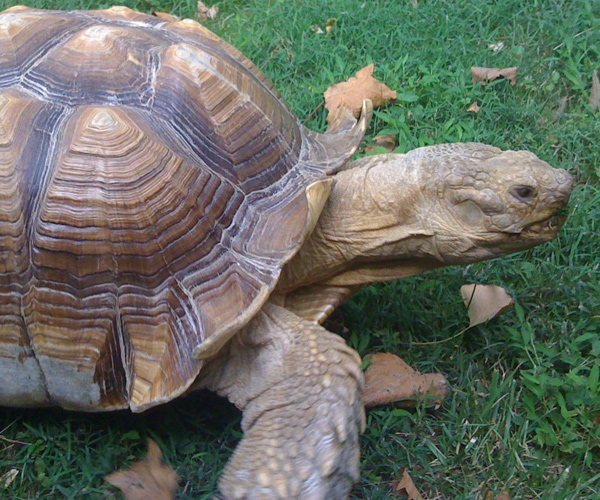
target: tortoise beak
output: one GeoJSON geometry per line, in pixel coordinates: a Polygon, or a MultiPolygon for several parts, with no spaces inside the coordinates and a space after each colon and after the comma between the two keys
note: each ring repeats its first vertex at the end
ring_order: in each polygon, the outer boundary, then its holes
{"type": "Polygon", "coordinates": [[[567,219],[568,215],[567,207],[569,200],[573,184],[573,179],[571,175],[564,170],[556,170],[554,184],[544,193],[544,202],[547,208],[538,220],[525,225],[518,234],[535,241],[547,241],[555,237],[567,219]]]}

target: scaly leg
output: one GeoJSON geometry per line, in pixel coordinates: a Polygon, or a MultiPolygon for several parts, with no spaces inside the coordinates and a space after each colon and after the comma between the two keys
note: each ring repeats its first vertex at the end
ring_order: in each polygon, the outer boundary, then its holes
{"type": "Polygon", "coordinates": [[[289,499],[319,500],[345,500],[359,473],[359,435],[365,423],[362,402],[363,375],[359,356],[339,337],[319,326],[306,321],[281,307],[268,303],[259,314],[202,372],[201,385],[226,396],[243,411],[242,427],[245,434],[228,464],[219,484],[220,494],[228,500],[289,499]]]}

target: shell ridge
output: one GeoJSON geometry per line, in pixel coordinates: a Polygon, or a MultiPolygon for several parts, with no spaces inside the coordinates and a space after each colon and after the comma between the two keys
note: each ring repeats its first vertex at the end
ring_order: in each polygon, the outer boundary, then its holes
{"type": "MultiPolygon", "coordinates": [[[[179,144],[185,145],[187,150],[192,153],[193,156],[197,158],[222,180],[226,179],[234,188],[238,188],[233,177],[229,178],[225,177],[220,169],[210,168],[210,164],[217,165],[220,158],[227,163],[232,164],[230,156],[227,153],[224,142],[217,132],[219,131],[219,124],[215,121],[214,117],[208,113],[203,117],[208,120],[210,127],[199,127],[198,119],[194,120],[190,117],[182,114],[180,117],[185,118],[185,122],[179,123],[179,120],[169,121],[163,112],[159,111],[159,115],[163,123],[177,135],[179,144]],[[199,151],[195,150],[189,136],[185,132],[190,130],[194,130],[193,136],[200,139],[200,144],[211,144],[211,149],[203,148],[199,151]],[[204,157],[199,153],[204,153],[204,157]]],[[[211,71],[214,76],[220,76],[211,71]]]]}
{"type": "Polygon", "coordinates": [[[125,379],[124,396],[129,407],[131,396],[131,391],[133,375],[133,346],[130,337],[126,328],[124,328],[121,308],[122,292],[123,283],[119,283],[118,276],[120,276],[118,259],[114,256],[116,255],[114,244],[111,240],[110,244],[112,248],[111,257],[114,268],[114,280],[116,285],[115,300],[115,334],[120,351],[120,357],[122,369],[125,379]]]}
{"type": "MultiPolygon", "coordinates": [[[[25,294],[21,292],[20,299],[20,303],[21,317],[26,335],[32,355],[32,357],[37,366],[43,382],[43,388],[48,404],[51,405],[55,404],[52,396],[49,390],[48,379],[45,371],[43,368],[38,356],[37,347],[34,341],[33,336],[30,330],[25,309],[24,300],[25,294]]],[[[24,293],[26,287],[22,286],[21,288],[24,293]]]]}
{"type": "MultiPolygon", "coordinates": [[[[34,137],[36,132],[40,134],[47,140],[32,140],[38,144],[46,144],[38,149],[43,157],[31,163],[41,172],[41,176],[32,175],[28,168],[26,174],[39,180],[34,191],[30,195],[25,205],[24,212],[29,214],[29,219],[26,231],[26,239],[28,247],[29,261],[26,273],[29,277],[22,296],[22,313],[26,331],[31,343],[33,354],[45,384],[44,389],[48,396],[48,400],[51,405],[58,405],[56,398],[51,394],[49,379],[46,369],[40,359],[39,347],[31,330],[31,319],[26,310],[26,306],[23,302],[32,295],[33,291],[40,288],[36,285],[38,279],[35,266],[34,247],[34,234],[37,234],[37,228],[40,218],[40,213],[54,174],[58,150],[58,143],[61,138],[69,118],[74,113],[63,106],[43,107],[36,117],[35,123],[39,117],[43,118],[44,111],[51,112],[47,120],[53,127],[51,134],[40,125],[32,127],[34,137]]],[[[32,141],[30,136],[28,143],[32,141]]]]}
{"type": "MultiPolygon", "coordinates": [[[[210,167],[208,162],[206,160],[209,158],[203,158],[198,152],[193,149],[191,142],[184,132],[187,129],[192,128],[197,130],[193,123],[189,121],[185,123],[180,124],[176,122],[169,123],[167,119],[164,117],[162,112],[157,110],[162,123],[166,130],[170,130],[175,135],[178,146],[183,147],[193,159],[190,163],[195,164],[200,163],[210,169],[212,173],[219,177],[223,182],[227,181],[235,190],[240,188],[233,182],[233,178],[229,179],[225,177],[221,171],[210,167]]],[[[203,136],[206,143],[212,144],[214,142],[203,133],[194,133],[194,137],[203,136]]],[[[209,155],[213,157],[217,156],[215,152],[211,151],[209,155]]],[[[215,159],[209,163],[219,164],[215,159]]],[[[224,160],[226,160],[225,157],[218,157],[224,160]]],[[[152,110],[157,109],[153,106],[152,110]]]]}
{"type": "MultiPolygon", "coordinates": [[[[3,85],[0,85],[0,88],[4,88],[11,87],[20,83],[20,69],[17,64],[15,64],[13,71],[15,74],[15,78],[8,80],[7,84],[3,85]],[[16,76],[19,75],[19,77],[16,76]]],[[[16,57],[17,52],[15,46],[13,42],[13,37],[7,37],[10,44],[12,55],[13,62],[17,63],[16,57]]]]}
{"type": "MultiPolygon", "coordinates": [[[[42,174],[39,178],[36,176],[40,181],[35,185],[37,189],[28,198],[28,202],[25,207],[25,213],[30,214],[30,221],[27,233],[27,239],[29,243],[30,261],[31,266],[33,262],[33,234],[37,233],[37,224],[39,220],[39,213],[42,205],[42,201],[46,198],[47,192],[52,181],[56,164],[56,159],[58,142],[61,139],[69,117],[74,113],[66,107],[62,107],[51,106],[56,110],[58,107],[58,115],[48,122],[52,121],[54,130],[50,133],[44,130],[33,127],[33,132],[38,132],[47,136],[49,142],[46,147],[43,152],[44,156],[38,167],[42,174]]],[[[36,140],[35,143],[44,143],[45,141],[36,140]]],[[[28,168],[26,173],[31,175],[28,168]]]]}
{"type": "Polygon", "coordinates": [[[236,69],[242,73],[249,74],[256,84],[262,87],[269,92],[274,99],[283,103],[283,99],[279,93],[274,87],[273,83],[244,55],[226,42],[225,43],[253,66],[250,68],[235,58],[232,53],[219,47],[212,47],[207,44],[199,45],[205,50],[214,50],[217,55],[221,57],[225,57],[228,63],[232,64],[236,69]],[[262,77],[261,79],[254,70],[258,71],[262,77]]]}
{"type": "MultiPolygon", "coordinates": [[[[227,135],[222,132],[229,129],[229,124],[217,122],[202,98],[196,101],[207,111],[203,117],[210,125],[207,132],[197,128],[196,120],[188,119],[181,123],[170,123],[170,127],[176,131],[179,138],[197,156],[199,152],[194,150],[193,146],[186,137],[185,131],[193,130],[196,138],[204,137],[200,142],[206,142],[216,146],[210,149],[207,153],[214,157],[211,161],[205,161],[209,158],[202,158],[206,164],[218,164],[220,159],[233,166],[237,167],[234,157],[239,148],[235,149],[224,139],[227,135]]],[[[262,118],[268,120],[264,127],[263,131],[276,129],[275,124],[272,119],[269,112],[265,112],[255,101],[255,96],[249,94],[236,82],[229,78],[211,64],[198,57],[194,62],[213,77],[218,79],[224,87],[230,88],[245,104],[261,114],[262,118]]],[[[225,64],[234,69],[244,78],[251,77],[254,83],[260,84],[260,80],[243,65],[236,61],[231,60],[231,55],[227,53],[227,61],[220,61],[220,64],[225,64]]],[[[284,106],[279,106],[279,111],[285,116],[284,121],[293,122],[299,127],[299,123],[284,106]]],[[[182,40],[198,49],[202,50],[210,55],[215,52],[214,47],[205,46],[197,43],[192,43],[188,40],[182,40]]],[[[268,92],[273,102],[281,102],[274,93],[268,92]]],[[[159,109],[159,112],[164,121],[166,112],[171,108],[159,109]]],[[[267,89],[261,84],[261,88],[263,91],[267,89]]],[[[258,135],[252,140],[259,140],[258,135]]]]}
{"type": "MultiPolygon", "coordinates": [[[[68,27],[62,34],[55,38],[50,38],[45,46],[42,46],[40,55],[29,63],[29,67],[23,67],[21,72],[20,81],[22,87],[34,89],[35,85],[28,86],[26,82],[31,82],[33,85],[33,80],[28,78],[29,74],[36,68],[48,59],[54,53],[61,50],[66,43],[77,33],[84,28],[89,27],[89,25],[77,25],[68,27]]],[[[40,92],[38,95],[43,96],[44,92],[40,92]]]]}
{"type": "Polygon", "coordinates": [[[200,333],[200,337],[203,330],[201,323],[202,314],[201,313],[191,291],[185,285],[182,281],[175,276],[173,276],[174,281],[177,286],[181,289],[188,301],[191,306],[191,313],[186,310],[186,316],[192,319],[191,323],[195,326],[196,331],[200,333]]]}
{"type": "MultiPolygon", "coordinates": [[[[174,136],[170,139],[178,146],[177,154],[185,161],[198,168],[203,167],[210,170],[212,174],[219,178],[222,184],[226,184],[241,195],[245,196],[246,194],[239,185],[223,175],[220,171],[210,168],[203,159],[198,156],[193,150],[183,134],[163,117],[157,114],[151,115],[151,109],[141,111],[147,112],[148,123],[155,121],[160,122],[163,132],[167,131],[174,136]],[[183,156],[181,149],[188,154],[183,156]]],[[[169,144],[164,145],[169,146],[169,144]]]]}
{"type": "MultiPolygon", "coordinates": [[[[155,27],[165,32],[165,33],[173,44],[182,43],[188,43],[216,57],[221,60],[225,60],[234,67],[236,68],[238,72],[248,74],[254,81],[257,85],[262,87],[270,93],[274,99],[283,102],[283,99],[269,78],[248,58],[243,53],[223,39],[201,24],[194,21],[193,22],[220,40],[220,44],[217,47],[212,40],[205,35],[197,36],[193,38],[181,32],[172,30],[173,24],[179,24],[171,22],[164,21],[155,27]]],[[[178,23],[187,21],[183,20],[178,23]]]]}
{"type": "MultiPolygon", "coordinates": [[[[265,113],[264,115],[268,122],[264,127],[260,134],[254,138],[254,141],[259,141],[267,143],[269,145],[254,156],[248,159],[244,162],[236,163],[231,159],[231,164],[238,168],[245,163],[249,163],[256,160],[259,157],[268,153],[270,144],[266,141],[261,140],[261,136],[265,135],[269,131],[276,129],[276,125],[269,113],[265,113]]],[[[281,114],[286,116],[282,120],[294,125],[299,128],[301,126],[299,121],[294,117],[291,114],[285,105],[281,105],[281,114]]],[[[252,100],[248,94],[244,94],[247,98],[248,104],[253,107],[256,112],[260,112],[263,111],[253,99],[252,100]]],[[[289,148],[293,152],[296,148],[296,143],[297,137],[295,136],[289,148]]],[[[253,179],[260,175],[267,176],[270,169],[261,171],[258,175],[252,176],[253,179]]],[[[287,167],[287,172],[283,176],[287,175],[298,166],[296,162],[292,168],[287,167]]],[[[237,150],[229,152],[230,158],[237,150]]],[[[219,131],[225,126],[223,125],[219,125],[219,131]]],[[[242,93],[240,89],[235,87],[239,93],[242,93]]],[[[301,150],[303,141],[302,140],[299,149],[301,150]]],[[[278,140],[279,136],[274,138],[278,140]]]]}
{"type": "MultiPolygon", "coordinates": [[[[46,405],[50,402],[45,376],[36,353],[33,336],[28,324],[26,310],[23,298],[32,274],[32,269],[27,234],[30,221],[24,208],[27,204],[27,177],[22,167],[22,159],[28,148],[28,129],[31,125],[31,121],[39,118],[44,107],[40,101],[29,99],[20,90],[10,88],[0,92],[0,139],[2,183],[1,209],[7,208],[7,212],[0,213],[0,225],[3,231],[0,236],[0,253],[4,257],[0,264],[0,271],[2,278],[0,285],[0,308],[2,312],[1,322],[7,329],[7,338],[0,338],[0,359],[4,353],[17,364],[17,374],[27,376],[32,397],[37,403],[46,405]]],[[[8,398],[15,397],[15,381],[8,380],[8,398]]],[[[7,387],[3,381],[4,387],[0,388],[0,400],[7,387]]],[[[29,398],[26,393],[25,402],[29,398]]],[[[20,400],[14,401],[18,405],[20,400]]]]}
{"type": "Polygon", "coordinates": [[[372,106],[371,101],[365,100],[363,104],[361,115],[352,128],[343,129],[338,132],[323,134],[311,131],[303,127],[306,146],[303,150],[300,160],[307,168],[323,170],[329,174],[334,174],[341,170],[346,163],[358,149],[361,143],[372,115],[372,106]],[[335,154],[331,154],[330,151],[335,151],[335,154]]]}
{"type": "Polygon", "coordinates": [[[149,52],[149,70],[147,74],[148,78],[148,87],[147,92],[148,96],[144,98],[143,96],[141,99],[141,104],[148,108],[152,108],[154,101],[156,89],[157,77],[159,69],[161,64],[160,54],[157,48],[149,52]]]}

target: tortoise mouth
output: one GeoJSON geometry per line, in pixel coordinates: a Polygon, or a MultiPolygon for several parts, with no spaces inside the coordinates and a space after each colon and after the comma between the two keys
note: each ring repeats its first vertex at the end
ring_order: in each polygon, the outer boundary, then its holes
{"type": "Polygon", "coordinates": [[[544,219],[525,225],[519,234],[524,237],[532,239],[544,239],[555,236],[564,224],[567,218],[567,214],[562,211],[554,214],[544,219]]]}

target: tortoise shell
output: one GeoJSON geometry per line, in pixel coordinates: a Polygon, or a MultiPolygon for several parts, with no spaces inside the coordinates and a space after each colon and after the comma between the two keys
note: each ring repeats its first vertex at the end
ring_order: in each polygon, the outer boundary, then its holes
{"type": "Polygon", "coordinates": [[[15,406],[55,405],[82,410],[132,409],[137,412],[176,397],[188,388],[200,371],[204,358],[213,354],[260,309],[277,282],[281,267],[297,250],[310,230],[308,188],[338,170],[354,151],[364,131],[364,125],[324,135],[309,132],[285,106],[267,78],[244,56],[193,20],[171,22],[118,7],[102,11],[54,12],[15,7],[0,14],[0,378],[0,404],[15,406]]]}

